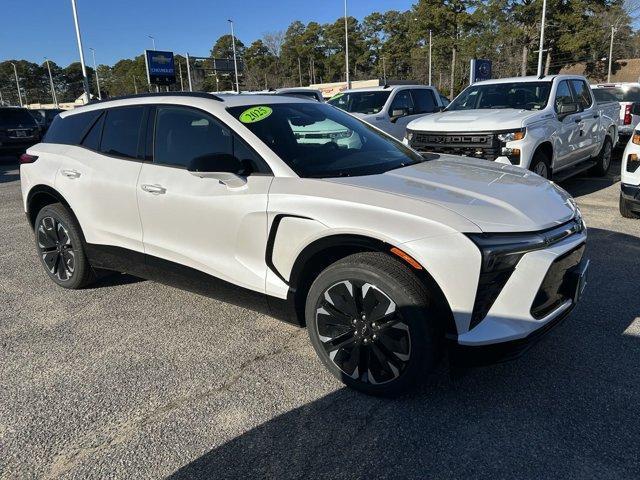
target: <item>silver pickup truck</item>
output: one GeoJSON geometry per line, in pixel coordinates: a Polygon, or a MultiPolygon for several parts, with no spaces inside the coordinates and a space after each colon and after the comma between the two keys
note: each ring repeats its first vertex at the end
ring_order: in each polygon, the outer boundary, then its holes
{"type": "Polygon", "coordinates": [[[410,123],[407,127],[405,142],[418,151],[448,153],[480,158],[527,168],[544,177],[559,180],[590,169],[597,175],[604,175],[609,170],[612,149],[618,139],[619,106],[616,102],[596,103],[585,77],[572,75],[555,75],[543,77],[523,77],[484,81],[469,86],[442,112],[423,117],[410,123]]]}

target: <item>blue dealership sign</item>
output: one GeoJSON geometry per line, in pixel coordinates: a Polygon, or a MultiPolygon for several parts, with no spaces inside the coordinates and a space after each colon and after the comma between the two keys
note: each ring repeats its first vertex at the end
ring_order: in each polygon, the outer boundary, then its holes
{"type": "Polygon", "coordinates": [[[470,84],[474,83],[478,81],[488,80],[492,78],[492,61],[485,59],[471,59],[471,69],[470,84]]]}
{"type": "Polygon", "coordinates": [[[148,80],[150,84],[163,85],[168,85],[176,83],[175,65],[173,52],[150,50],[145,50],[145,59],[147,70],[148,80]]]}

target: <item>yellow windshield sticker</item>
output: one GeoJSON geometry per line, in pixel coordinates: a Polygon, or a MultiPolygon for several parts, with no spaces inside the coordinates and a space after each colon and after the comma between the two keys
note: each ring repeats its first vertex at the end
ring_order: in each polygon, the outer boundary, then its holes
{"type": "Polygon", "coordinates": [[[272,114],[272,110],[270,107],[264,106],[257,106],[248,109],[241,113],[239,120],[244,123],[254,123],[263,120],[272,114]]]}

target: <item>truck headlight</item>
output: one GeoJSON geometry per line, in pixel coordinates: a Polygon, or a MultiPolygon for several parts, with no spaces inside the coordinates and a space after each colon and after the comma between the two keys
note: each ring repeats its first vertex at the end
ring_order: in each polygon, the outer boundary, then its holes
{"type": "Polygon", "coordinates": [[[504,143],[514,141],[521,140],[525,137],[526,133],[526,128],[516,130],[507,132],[503,132],[497,135],[499,140],[504,143]]]}
{"type": "Polygon", "coordinates": [[[406,130],[405,135],[405,139],[409,142],[411,142],[413,140],[414,136],[414,132],[409,130],[406,130]]]}

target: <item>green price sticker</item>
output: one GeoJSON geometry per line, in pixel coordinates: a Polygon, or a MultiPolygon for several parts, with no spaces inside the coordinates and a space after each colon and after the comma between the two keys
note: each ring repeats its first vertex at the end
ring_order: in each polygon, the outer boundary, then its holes
{"type": "Polygon", "coordinates": [[[254,123],[263,120],[272,114],[272,110],[270,107],[264,106],[256,106],[248,109],[241,113],[239,120],[243,123],[254,123]]]}
{"type": "Polygon", "coordinates": [[[345,94],[341,93],[339,93],[330,98],[330,100],[335,100],[340,98],[345,94]]]}

